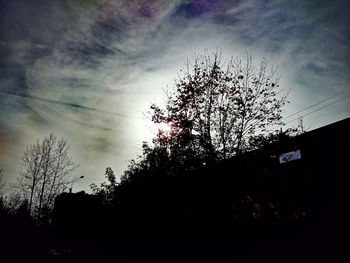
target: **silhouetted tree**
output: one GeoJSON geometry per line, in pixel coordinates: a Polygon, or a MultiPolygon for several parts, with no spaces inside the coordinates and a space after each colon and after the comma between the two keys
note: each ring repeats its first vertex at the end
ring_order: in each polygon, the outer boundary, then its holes
{"type": "Polygon", "coordinates": [[[5,175],[2,169],[0,169],[0,197],[3,193],[3,190],[5,186],[6,182],[5,177],[5,175]]]}
{"type": "Polygon", "coordinates": [[[131,160],[131,161],[123,175],[121,177],[121,182],[132,181],[141,181],[144,179],[156,178],[156,177],[175,174],[175,172],[171,166],[170,157],[169,153],[166,148],[158,145],[151,147],[148,143],[144,142],[142,148],[142,154],[135,160],[131,160]]]}
{"type": "Polygon", "coordinates": [[[231,58],[227,62],[223,62],[221,53],[217,51],[213,55],[207,54],[196,56],[193,63],[187,62],[187,68],[176,84],[174,91],[166,94],[167,101],[165,108],[152,104],[150,113],[152,121],[160,127],[152,145],[144,143],[141,157],[131,162],[127,170],[121,178],[124,181],[143,176],[159,174],[176,175],[190,173],[211,163],[229,158],[250,150],[254,150],[275,140],[281,132],[280,128],[283,124],[281,114],[283,106],[287,103],[286,94],[282,94],[278,82],[277,67],[269,66],[265,59],[261,60],[258,64],[254,64],[251,56],[247,54],[243,60],[231,58]]]}
{"type": "Polygon", "coordinates": [[[109,203],[113,199],[113,195],[116,189],[117,184],[115,174],[114,176],[114,172],[111,167],[107,167],[105,172],[105,176],[107,179],[109,183],[104,182],[102,182],[99,188],[95,183],[90,184],[90,188],[95,195],[102,195],[105,202],[109,203]]]}
{"type": "Polygon", "coordinates": [[[180,149],[188,148],[194,153],[201,154],[206,161],[217,159],[225,159],[257,147],[253,139],[263,140],[264,136],[277,131],[282,122],[281,111],[286,102],[286,94],[281,94],[279,88],[279,77],[276,72],[276,67],[270,67],[264,58],[259,64],[254,64],[251,56],[247,54],[244,60],[231,58],[228,62],[224,63],[220,52],[216,52],[212,56],[207,53],[196,57],[193,64],[188,63],[187,68],[182,77],[177,81],[175,91],[167,94],[167,103],[165,109],[155,105],[151,106],[152,121],[158,124],[165,123],[171,127],[171,131],[166,133],[160,129],[157,139],[159,144],[168,148],[173,152],[180,144],[180,149]]]}
{"type": "Polygon", "coordinates": [[[113,170],[112,171],[111,167],[107,167],[105,173],[106,177],[108,180],[110,184],[110,186],[114,187],[116,184],[116,180],[113,170]]]}
{"type": "Polygon", "coordinates": [[[2,195],[0,195],[0,217],[2,217],[7,214],[8,211],[4,196],[2,195]]]}
{"type": "Polygon", "coordinates": [[[101,188],[103,192],[105,201],[108,203],[113,200],[113,194],[115,190],[116,185],[117,185],[115,176],[113,170],[112,171],[111,167],[107,167],[105,173],[107,179],[109,183],[108,184],[104,183],[101,184],[101,188]]]}
{"type": "Polygon", "coordinates": [[[20,193],[16,191],[12,191],[10,194],[3,198],[4,203],[7,208],[8,208],[8,212],[11,214],[15,214],[16,212],[19,208],[23,202],[24,201],[22,198],[20,193]]]}
{"type": "Polygon", "coordinates": [[[100,188],[94,183],[93,183],[89,185],[91,190],[93,194],[98,194],[100,190],[100,188]]]}
{"type": "Polygon", "coordinates": [[[19,173],[18,181],[23,197],[28,200],[28,208],[32,216],[38,220],[45,214],[52,209],[55,197],[60,193],[64,191],[69,183],[69,176],[77,167],[69,155],[69,146],[64,138],[57,139],[57,137],[51,133],[50,135],[29,145],[22,156],[21,169],[19,173]]]}

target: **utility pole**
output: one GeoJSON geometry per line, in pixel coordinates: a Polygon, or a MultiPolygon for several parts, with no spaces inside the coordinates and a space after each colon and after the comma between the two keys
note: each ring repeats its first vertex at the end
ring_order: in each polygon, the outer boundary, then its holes
{"type": "Polygon", "coordinates": [[[298,130],[302,131],[300,132],[303,133],[304,133],[303,117],[304,116],[299,116],[298,119],[298,130]]]}

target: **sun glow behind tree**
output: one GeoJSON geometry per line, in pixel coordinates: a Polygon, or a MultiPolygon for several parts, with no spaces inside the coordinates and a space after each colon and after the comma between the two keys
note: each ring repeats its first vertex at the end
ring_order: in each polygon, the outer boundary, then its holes
{"type": "Polygon", "coordinates": [[[163,135],[167,137],[171,136],[171,133],[173,129],[173,125],[175,125],[171,122],[165,123],[167,122],[162,122],[157,124],[158,132],[158,133],[162,133],[163,135]]]}
{"type": "Polygon", "coordinates": [[[279,88],[279,76],[277,72],[277,67],[268,65],[267,61],[263,58],[259,63],[254,63],[252,57],[247,53],[243,60],[239,58],[232,58],[225,63],[220,50],[212,54],[207,53],[197,56],[193,62],[188,62],[187,69],[177,83],[173,92],[167,92],[167,107],[159,107],[155,104],[151,105],[152,120],[159,128],[157,139],[160,144],[167,147],[180,147],[196,152],[201,151],[204,157],[208,159],[225,159],[257,147],[257,142],[277,132],[276,127],[283,125],[281,113],[284,106],[287,102],[286,97],[288,93],[279,88]]]}

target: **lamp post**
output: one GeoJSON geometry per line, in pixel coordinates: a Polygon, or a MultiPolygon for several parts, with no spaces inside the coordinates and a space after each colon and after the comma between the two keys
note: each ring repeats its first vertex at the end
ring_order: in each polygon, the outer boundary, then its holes
{"type": "Polygon", "coordinates": [[[69,190],[69,193],[72,193],[73,182],[74,183],[80,179],[84,178],[84,176],[79,176],[81,177],[75,178],[71,181],[71,186],[69,190]]]}

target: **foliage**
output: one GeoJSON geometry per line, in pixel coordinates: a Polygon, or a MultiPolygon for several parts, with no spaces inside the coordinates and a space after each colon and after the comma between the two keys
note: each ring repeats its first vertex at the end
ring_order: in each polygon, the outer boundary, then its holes
{"type": "Polygon", "coordinates": [[[3,191],[4,188],[6,183],[5,176],[5,175],[2,169],[0,169],[0,195],[2,195],[3,191]]]}
{"type": "Polygon", "coordinates": [[[105,202],[109,203],[113,199],[113,195],[115,191],[118,184],[117,185],[115,174],[114,176],[114,172],[111,167],[107,167],[105,172],[105,176],[107,179],[109,183],[104,182],[102,182],[99,188],[95,183],[91,184],[90,185],[90,190],[91,188],[93,194],[98,195],[103,195],[104,199],[105,202]]]}
{"type": "Polygon", "coordinates": [[[191,173],[204,165],[201,159],[197,155],[197,154],[190,149],[182,148],[182,144],[173,145],[172,152],[162,145],[156,144],[153,146],[144,141],[142,149],[142,153],[137,160],[132,160],[124,173],[121,177],[121,182],[133,182],[146,180],[159,179],[167,177],[174,177],[191,173]]]}
{"type": "Polygon", "coordinates": [[[275,132],[276,127],[282,124],[281,119],[281,111],[286,102],[286,95],[278,96],[279,90],[278,78],[275,67],[268,67],[268,63],[264,59],[257,65],[253,64],[252,56],[246,55],[245,60],[231,58],[227,63],[223,63],[220,52],[216,52],[211,56],[207,54],[196,57],[193,66],[187,64],[187,70],[177,83],[175,92],[168,94],[166,109],[162,109],[155,105],[151,105],[152,119],[155,123],[169,123],[173,129],[167,137],[160,131],[158,138],[159,143],[171,147],[185,141],[185,147],[189,147],[195,152],[200,152],[207,160],[228,158],[248,150],[255,149],[255,144],[251,143],[253,138],[258,134],[260,136],[275,132]]]}
{"type": "Polygon", "coordinates": [[[7,214],[8,210],[7,205],[6,205],[4,196],[0,195],[0,216],[2,217],[7,214]]]}
{"type": "Polygon", "coordinates": [[[282,94],[278,82],[277,67],[269,66],[265,59],[261,60],[259,64],[254,64],[251,56],[247,54],[244,59],[232,58],[224,63],[220,51],[211,55],[207,53],[195,57],[193,64],[187,62],[187,68],[177,82],[174,91],[167,93],[167,102],[164,108],[154,104],[151,105],[151,120],[159,126],[158,134],[153,141],[153,146],[144,143],[142,155],[137,161],[133,160],[121,179],[125,181],[144,176],[162,173],[164,175],[174,175],[185,174],[199,168],[258,148],[275,140],[283,123],[281,114],[283,106],[287,103],[286,94],[282,94]],[[170,129],[164,129],[162,125],[166,125],[170,129]]]}
{"type": "Polygon", "coordinates": [[[32,216],[38,221],[49,213],[53,206],[55,198],[58,194],[64,191],[69,183],[70,175],[77,167],[69,155],[69,146],[64,138],[58,139],[52,132],[50,135],[32,144],[28,145],[21,158],[21,169],[18,178],[18,185],[22,195],[28,202],[28,208],[32,216]]]}
{"type": "Polygon", "coordinates": [[[105,172],[106,178],[107,178],[109,182],[111,187],[114,187],[116,184],[116,180],[113,170],[112,171],[111,167],[107,167],[105,172]]]}

